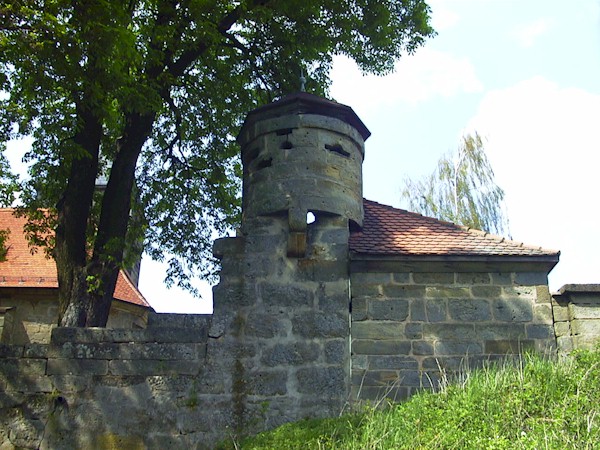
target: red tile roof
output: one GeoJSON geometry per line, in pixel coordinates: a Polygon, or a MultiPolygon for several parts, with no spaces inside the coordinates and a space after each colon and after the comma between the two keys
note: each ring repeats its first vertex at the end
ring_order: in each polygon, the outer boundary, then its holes
{"type": "Polygon", "coordinates": [[[350,242],[350,251],[359,254],[397,256],[433,255],[440,256],[558,256],[559,252],[526,245],[480,231],[431,218],[364,199],[363,203],[365,212],[362,230],[351,233],[350,242]]]}
{"type": "MultiPolygon", "coordinates": [[[[27,219],[23,217],[16,217],[13,213],[15,209],[5,208],[0,210],[0,230],[10,229],[10,233],[6,245],[8,249],[6,260],[0,263],[0,287],[33,288],[58,288],[56,265],[54,260],[46,256],[44,250],[40,248],[34,249],[30,247],[22,229],[27,219]]],[[[151,307],[126,274],[122,269],[119,273],[114,294],[115,299],[141,306],[151,307]]]]}

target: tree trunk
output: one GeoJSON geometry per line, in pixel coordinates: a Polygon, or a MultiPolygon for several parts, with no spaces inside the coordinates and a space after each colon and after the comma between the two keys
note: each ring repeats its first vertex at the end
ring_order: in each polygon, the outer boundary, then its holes
{"type": "Polygon", "coordinates": [[[83,155],[79,155],[72,160],[67,187],[57,205],[58,217],[54,255],[57,264],[59,308],[59,326],[84,326],[86,322],[86,305],[87,299],[86,276],[86,233],[98,167],[98,158],[102,129],[100,121],[87,107],[77,107],[79,126],[73,141],[77,147],[76,152],[83,151],[83,155]]]}
{"type": "Polygon", "coordinates": [[[132,114],[127,115],[124,131],[116,146],[117,153],[111,169],[109,180],[103,198],[99,225],[92,258],[88,267],[88,275],[99,281],[100,288],[92,291],[87,317],[86,326],[106,326],[119,270],[122,262],[130,216],[132,191],[134,185],[136,164],[141,151],[142,147],[150,135],[155,117],[154,113],[142,114],[132,114]]]}

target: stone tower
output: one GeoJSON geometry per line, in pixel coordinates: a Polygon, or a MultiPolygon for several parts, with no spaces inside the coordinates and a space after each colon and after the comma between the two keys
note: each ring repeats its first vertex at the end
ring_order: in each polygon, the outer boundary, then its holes
{"type": "Polygon", "coordinates": [[[221,239],[215,243],[214,254],[222,260],[221,282],[214,290],[214,312],[210,343],[209,354],[223,355],[221,372],[224,391],[231,394],[232,426],[240,431],[274,427],[281,423],[306,417],[326,416],[341,412],[350,392],[349,306],[349,262],[348,243],[350,226],[361,226],[363,218],[362,183],[362,163],[364,155],[364,141],[370,133],[351,108],[307,93],[296,93],[248,114],[238,139],[242,149],[243,174],[243,215],[241,231],[237,237],[221,239]],[[314,213],[315,221],[308,224],[307,212],[314,213]]]}

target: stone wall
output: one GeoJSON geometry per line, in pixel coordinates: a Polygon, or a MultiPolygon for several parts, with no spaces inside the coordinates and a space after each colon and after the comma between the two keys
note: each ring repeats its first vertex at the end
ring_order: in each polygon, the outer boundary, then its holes
{"type": "MultiPolygon", "coordinates": [[[[40,343],[49,343],[51,332],[58,320],[57,288],[0,288],[0,295],[0,319],[0,343],[17,344],[40,343]]],[[[146,328],[148,308],[116,300],[112,302],[107,328],[146,328]]]]}
{"type": "Polygon", "coordinates": [[[553,308],[558,351],[562,354],[566,354],[575,349],[595,349],[600,343],[600,284],[569,284],[562,287],[557,294],[553,295],[553,308]]]}
{"type": "Polygon", "coordinates": [[[253,232],[247,236],[216,241],[215,250],[222,259],[221,281],[214,289],[214,317],[210,335],[219,338],[210,341],[222,356],[220,373],[227,390],[231,393],[231,408],[234,412],[234,427],[241,432],[249,427],[254,431],[307,417],[320,417],[339,414],[348,399],[350,380],[349,325],[349,291],[346,263],[339,264],[347,254],[348,219],[323,215],[307,227],[306,255],[303,259],[287,258],[287,217],[252,220],[253,232]]]}
{"type": "Polygon", "coordinates": [[[208,330],[207,316],[167,316],[162,317],[146,330],[122,330],[54,328],[50,344],[1,345],[0,374],[0,448],[84,449],[153,448],[193,449],[203,447],[201,443],[210,441],[215,433],[224,436],[220,420],[227,413],[219,404],[224,388],[219,376],[206,369],[208,330]]]}
{"type": "Polygon", "coordinates": [[[545,273],[485,272],[374,272],[356,271],[351,274],[352,296],[352,398],[375,400],[385,396],[397,400],[403,399],[421,388],[435,387],[444,376],[480,366],[483,362],[530,349],[544,352],[554,346],[551,302],[545,273]]]}

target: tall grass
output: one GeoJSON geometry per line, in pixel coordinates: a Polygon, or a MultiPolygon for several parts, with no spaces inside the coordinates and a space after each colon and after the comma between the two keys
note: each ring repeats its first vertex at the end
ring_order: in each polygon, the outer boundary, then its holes
{"type": "Polygon", "coordinates": [[[283,426],[273,431],[264,433],[231,446],[244,449],[486,449],[600,449],[600,352],[580,352],[563,361],[553,362],[537,356],[525,355],[515,364],[492,366],[464,374],[460,382],[443,386],[439,392],[422,392],[403,403],[390,405],[384,408],[365,408],[361,411],[335,419],[307,420],[283,426]]]}

